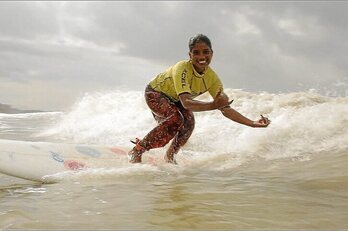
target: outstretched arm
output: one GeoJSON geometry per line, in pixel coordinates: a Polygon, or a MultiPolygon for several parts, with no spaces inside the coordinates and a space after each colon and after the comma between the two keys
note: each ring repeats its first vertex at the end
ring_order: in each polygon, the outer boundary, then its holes
{"type": "Polygon", "coordinates": [[[230,107],[229,105],[234,101],[229,101],[228,97],[224,92],[220,91],[214,99],[214,101],[208,102],[199,101],[192,98],[191,94],[187,93],[181,94],[179,97],[182,104],[185,109],[192,111],[204,111],[213,110],[217,109],[221,111],[224,116],[238,123],[246,125],[252,127],[266,127],[270,124],[270,120],[268,118],[261,116],[260,120],[254,121],[249,119],[230,107]]]}
{"type": "Polygon", "coordinates": [[[259,120],[255,121],[249,119],[238,112],[229,106],[228,106],[221,109],[220,110],[224,116],[238,123],[252,127],[266,127],[270,124],[270,120],[268,118],[264,117],[261,114],[261,118],[259,120]]]}

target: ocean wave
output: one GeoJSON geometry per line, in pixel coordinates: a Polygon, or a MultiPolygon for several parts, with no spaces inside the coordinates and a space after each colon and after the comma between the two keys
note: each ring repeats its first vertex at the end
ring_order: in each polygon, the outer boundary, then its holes
{"type": "MultiPolygon", "coordinates": [[[[318,94],[314,91],[273,94],[265,92],[257,93],[252,93],[237,89],[225,89],[226,93],[234,100],[232,107],[251,119],[257,119],[261,113],[272,120],[272,124],[268,128],[262,129],[250,128],[228,120],[217,111],[195,113],[196,127],[191,138],[185,146],[182,152],[192,152],[200,153],[213,152],[218,156],[226,154],[233,155],[238,159],[251,157],[252,158],[276,159],[303,156],[320,151],[328,151],[339,148],[343,150],[348,148],[348,121],[347,117],[348,109],[348,97],[331,97],[318,94]]],[[[129,146],[129,140],[135,137],[142,137],[156,125],[146,104],[141,91],[111,91],[107,92],[97,92],[88,94],[73,105],[70,111],[62,115],[60,120],[49,128],[40,133],[41,137],[51,136],[71,142],[97,144],[129,146]]],[[[200,100],[210,100],[209,95],[202,95],[200,100]]]]}

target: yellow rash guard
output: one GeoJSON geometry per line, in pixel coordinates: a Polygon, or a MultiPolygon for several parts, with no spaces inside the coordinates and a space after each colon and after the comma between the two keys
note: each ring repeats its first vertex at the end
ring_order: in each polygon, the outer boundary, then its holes
{"type": "Polygon", "coordinates": [[[214,99],[221,88],[222,91],[223,87],[222,84],[217,74],[209,67],[207,69],[203,74],[199,74],[194,68],[191,61],[185,60],[177,63],[158,75],[151,81],[149,85],[155,90],[163,93],[169,97],[175,102],[179,101],[179,95],[183,93],[189,93],[195,97],[204,93],[208,91],[214,99]]]}

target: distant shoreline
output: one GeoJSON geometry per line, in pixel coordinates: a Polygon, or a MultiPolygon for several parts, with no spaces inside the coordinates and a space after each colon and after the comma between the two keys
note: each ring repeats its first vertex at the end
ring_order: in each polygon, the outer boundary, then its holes
{"type": "Polygon", "coordinates": [[[14,109],[11,105],[5,104],[1,104],[0,102],[0,113],[12,114],[27,113],[34,113],[43,112],[45,111],[35,110],[23,110],[15,108],[14,109]]]}

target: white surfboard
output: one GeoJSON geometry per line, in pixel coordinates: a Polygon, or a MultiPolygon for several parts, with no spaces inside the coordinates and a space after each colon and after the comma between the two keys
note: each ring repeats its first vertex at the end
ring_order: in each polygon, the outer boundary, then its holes
{"type": "Polygon", "coordinates": [[[0,172],[9,175],[25,179],[44,182],[46,176],[66,171],[79,171],[90,168],[98,168],[117,167],[127,165],[128,163],[127,153],[130,148],[120,147],[108,147],[89,145],[82,145],[55,143],[43,142],[16,141],[11,140],[0,140],[0,172]]]}

